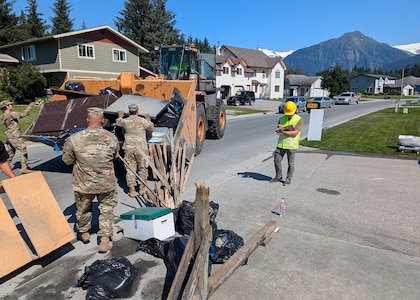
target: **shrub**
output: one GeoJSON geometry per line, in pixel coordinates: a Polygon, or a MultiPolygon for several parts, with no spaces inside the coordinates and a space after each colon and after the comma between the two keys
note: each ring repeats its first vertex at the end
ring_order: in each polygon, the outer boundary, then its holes
{"type": "Polygon", "coordinates": [[[12,95],[15,103],[20,104],[25,104],[29,103],[39,97],[44,96],[44,91],[47,86],[47,81],[45,77],[41,74],[37,68],[29,64],[24,64],[17,67],[9,67],[4,69],[4,79],[0,85],[0,91],[6,95],[12,95]]]}

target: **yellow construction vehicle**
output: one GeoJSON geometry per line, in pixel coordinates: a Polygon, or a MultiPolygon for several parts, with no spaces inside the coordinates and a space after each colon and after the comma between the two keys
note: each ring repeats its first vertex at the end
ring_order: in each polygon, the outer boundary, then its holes
{"type": "Polygon", "coordinates": [[[122,129],[115,126],[118,111],[127,111],[130,103],[138,103],[140,115],[149,114],[155,124],[156,131],[149,141],[151,165],[155,182],[155,188],[150,190],[149,200],[158,206],[178,207],[183,195],[194,156],[200,154],[206,137],[220,139],[224,135],[226,123],[226,115],[223,101],[216,96],[215,72],[210,63],[203,58],[198,50],[190,46],[161,46],[160,64],[161,76],[149,76],[143,79],[132,73],[122,73],[115,79],[97,79],[69,78],[60,89],[52,89],[55,94],[52,100],[42,105],[38,117],[25,133],[24,137],[29,140],[41,142],[53,146],[58,152],[68,136],[86,127],[87,108],[93,106],[104,108],[107,121],[104,127],[115,133],[122,142],[124,136],[122,129]],[[77,89],[68,89],[69,86],[77,86],[77,89]]]}

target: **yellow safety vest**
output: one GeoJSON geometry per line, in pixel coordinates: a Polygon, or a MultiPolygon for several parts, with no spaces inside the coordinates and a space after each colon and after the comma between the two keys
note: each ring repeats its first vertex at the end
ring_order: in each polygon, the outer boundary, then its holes
{"type": "MultiPolygon", "coordinates": [[[[291,137],[286,135],[280,134],[277,147],[279,148],[286,149],[293,149],[295,150],[299,148],[300,134],[300,130],[299,132],[295,137],[291,137]]],[[[278,123],[285,127],[292,125],[295,129],[299,122],[300,122],[301,118],[299,115],[295,114],[289,121],[289,119],[286,115],[279,118],[279,122],[278,123]]]]}

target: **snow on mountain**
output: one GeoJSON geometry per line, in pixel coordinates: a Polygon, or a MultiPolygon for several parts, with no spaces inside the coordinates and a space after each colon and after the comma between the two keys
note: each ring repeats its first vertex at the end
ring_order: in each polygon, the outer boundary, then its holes
{"type": "Polygon", "coordinates": [[[412,44],[400,45],[396,45],[392,47],[411,53],[409,54],[418,55],[420,54],[420,43],[413,43],[412,44]]]}
{"type": "Polygon", "coordinates": [[[294,52],[296,50],[290,50],[282,52],[271,50],[270,49],[256,48],[266,54],[267,56],[272,57],[279,57],[279,56],[283,58],[283,59],[287,56],[294,52]]]}

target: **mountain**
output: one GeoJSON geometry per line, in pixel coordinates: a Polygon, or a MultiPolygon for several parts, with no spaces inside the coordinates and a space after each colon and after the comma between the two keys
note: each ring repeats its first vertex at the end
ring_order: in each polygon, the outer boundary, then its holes
{"type": "Polygon", "coordinates": [[[382,67],[396,61],[406,59],[411,56],[404,51],[393,47],[387,44],[378,42],[371,38],[364,35],[358,31],[347,33],[338,38],[328,40],[315,45],[294,51],[293,53],[284,58],[286,65],[294,69],[298,66],[309,75],[315,75],[317,72],[325,70],[338,64],[345,70],[350,70],[355,66],[373,69],[382,67]]]}
{"type": "Polygon", "coordinates": [[[410,54],[415,55],[419,55],[420,53],[420,43],[411,43],[413,44],[400,45],[396,45],[392,47],[405,51],[410,54]]]}
{"type": "Polygon", "coordinates": [[[406,59],[396,61],[391,63],[384,66],[382,67],[383,71],[390,71],[405,68],[408,66],[412,66],[415,64],[420,65],[420,53],[419,55],[415,55],[410,57],[406,59]]]}
{"type": "Polygon", "coordinates": [[[267,56],[272,57],[282,57],[283,59],[289,55],[294,52],[294,50],[282,51],[283,52],[260,48],[258,46],[257,50],[259,50],[265,53],[267,56]]]}

